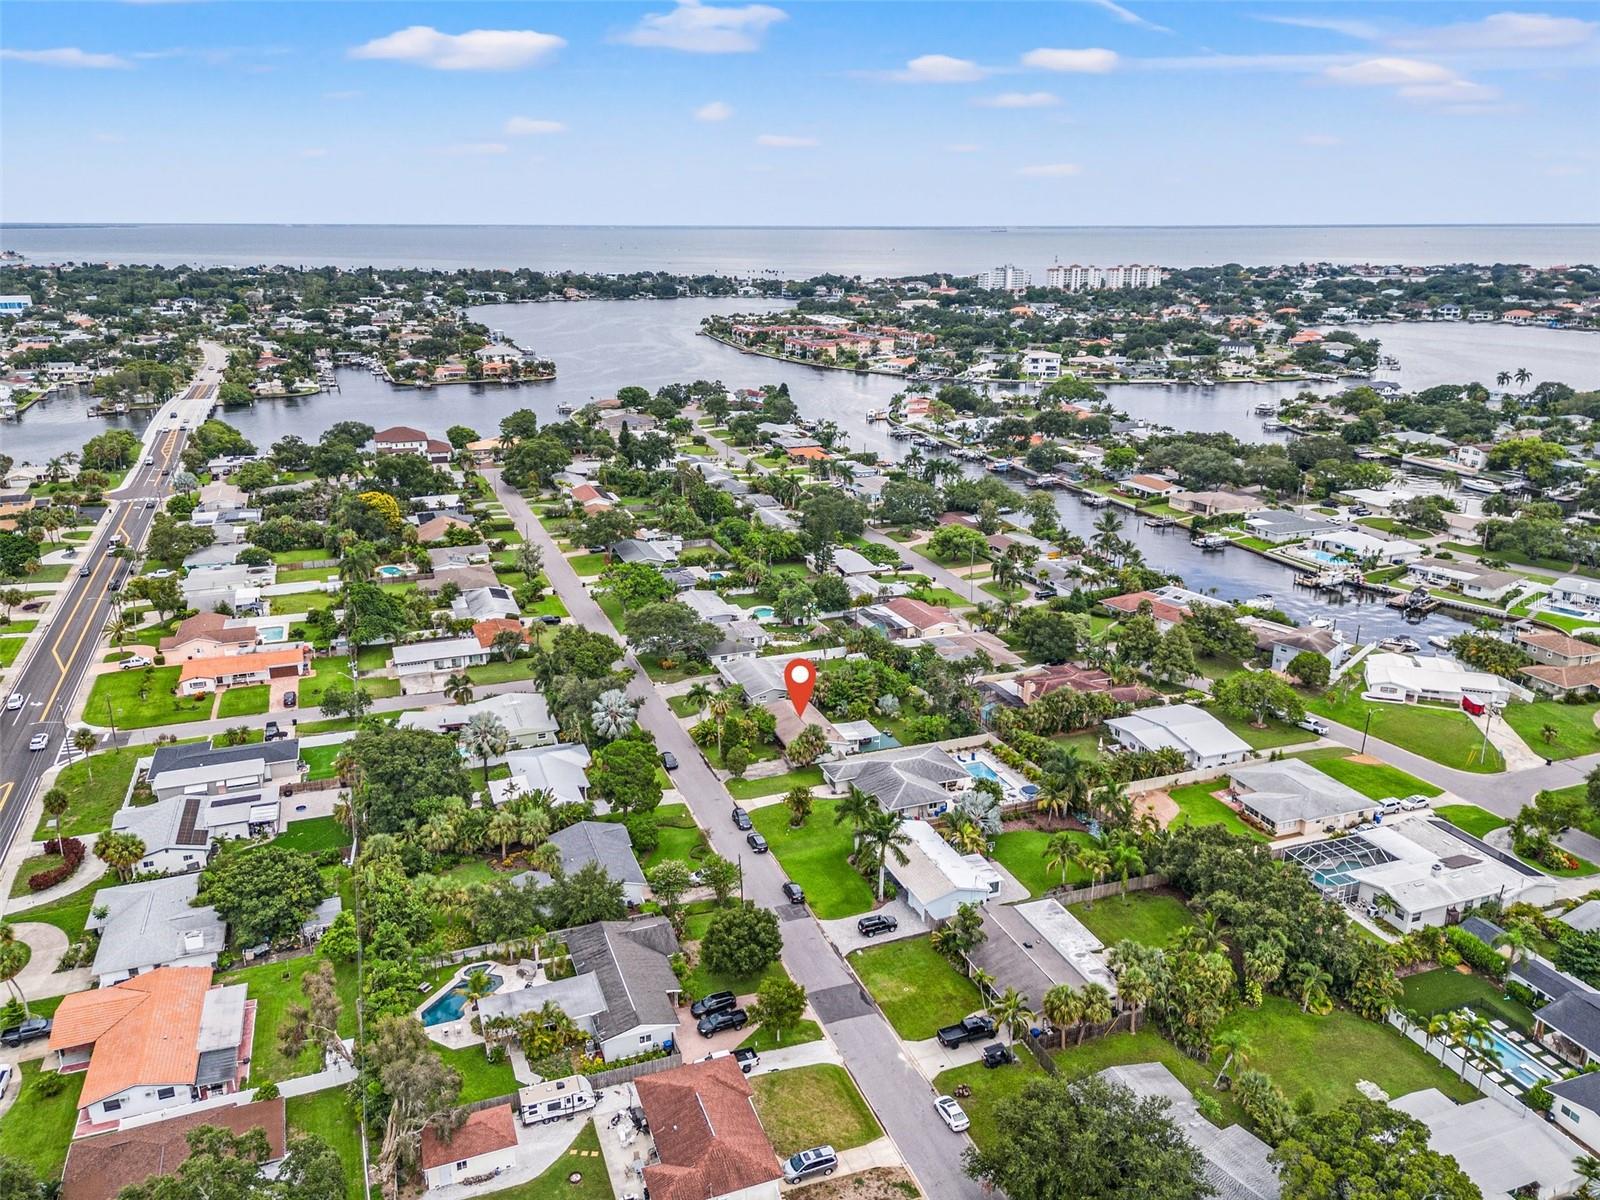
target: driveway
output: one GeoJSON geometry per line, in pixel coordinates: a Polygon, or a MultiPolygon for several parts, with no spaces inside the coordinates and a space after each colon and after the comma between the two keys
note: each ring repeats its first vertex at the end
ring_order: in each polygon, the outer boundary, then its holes
{"type": "Polygon", "coordinates": [[[30,947],[31,957],[14,982],[26,998],[35,1000],[65,995],[92,987],[94,977],[88,967],[59,972],[54,969],[69,946],[67,935],[54,925],[26,921],[13,924],[15,935],[30,947]]]}
{"type": "Polygon", "coordinates": [[[845,956],[863,947],[924,935],[929,929],[903,899],[897,898],[876,909],[873,913],[893,917],[898,921],[898,929],[868,937],[860,933],[856,924],[863,918],[859,915],[820,922],[821,927],[830,942],[845,956]]]}

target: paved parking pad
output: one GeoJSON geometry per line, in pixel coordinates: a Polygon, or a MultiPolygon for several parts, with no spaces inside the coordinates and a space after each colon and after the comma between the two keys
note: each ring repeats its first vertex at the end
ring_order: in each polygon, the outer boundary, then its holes
{"type": "Polygon", "coordinates": [[[876,1009],[869,997],[861,987],[853,983],[836,986],[810,993],[809,998],[813,1009],[821,1021],[827,1024],[874,1013],[876,1009]]]}

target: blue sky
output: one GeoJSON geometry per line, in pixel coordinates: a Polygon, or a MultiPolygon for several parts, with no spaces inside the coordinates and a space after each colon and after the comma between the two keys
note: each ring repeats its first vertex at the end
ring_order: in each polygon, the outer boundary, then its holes
{"type": "Polygon", "coordinates": [[[606,4],[327,3],[6,3],[0,47],[0,214],[5,220],[665,224],[1212,224],[1600,221],[1600,4],[1360,4],[1331,0],[1159,3],[1070,0],[1054,4],[898,3],[606,4]]]}

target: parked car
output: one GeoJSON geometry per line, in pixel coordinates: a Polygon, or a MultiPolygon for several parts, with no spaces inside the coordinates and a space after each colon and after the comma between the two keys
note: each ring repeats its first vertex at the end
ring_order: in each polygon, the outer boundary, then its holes
{"type": "Polygon", "coordinates": [[[148,573],[148,578],[157,579],[172,577],[175,573],[172,569],[163,568],[148,573]]]}
{"type": "Polygon", "coordinates": [[[0,1044],[14,1048],[50,1035],[54,1022],[49,1018],[33,1017],[0,1032],[0,1044]]]}
{"type": "Polygon", "coordinates": [[[661,762],[664,769],[669,772],[676,771],[679,766],[679,762],[671,751],[664,751],[661,755],[661,762]]]}
{"type": "Polygon", "coordinates": [[[6,707],[6,711],[16,711],[22,708],[24,701],[24,696],[20,693],[13,693],[7,698],[6,707]]]}
{"type": "Polygon", "coordinates": [[[742,831],[748,831],[752,829],[753,825],[747,811],[736,805],[732,810],[731,819],[736,828],[742,831]]]}
{"type": "Polygon", "coordinates": [[[983,1049],[982,1056],[983,1066],[987,1069],[993,1069],[1015,1062],[1015,1057],[1009,1048],[999,1043],[992,1043],[983,1049]]]}
{"type": "Polygon", "coordinates": [[[857,923],[858,933],[866,937],[874,937],[882,933],[896,931],[898,923],[896,918],[890,915],[874,913],[860,918],[857,923]]]}
{"type": "Polygon", "coordinates": [[[769,846],[764,836],[758,832],[749,832],[746,838],[747,843],[754,853],[759,854],[768,853],[769,846]]]}
{"type": "Polygon", "coordinates": [[[785,1161],[782,1174],[786,1183],[794,1184],[813,1177],[832,1175],[838,1164],[838,1156],[831,1146],[825,1145],[799,1152],[785,1161]]]}
{"type": "Polygon", "coordinates": [[[0,1063],[0,1100],[4,1099],[12,1077],[13,1069],[11,1065],[0,1063]]]}
{"type": "Polygon", "coordinates": [[[747,1012],[740,1008],[732,1008],[710,1014],[700,1019],[696,1027],[701,1036],[710,1037],[725,1030],[739,1030],[746,1026],[749,1018],[747,1012]]]}
{"type": "Polygon", "coordinates": [[[737,999],[734,993],[730,991],[722,991],[703,997],[692,1004],[690,1010],[692,1016],[699,1018],[718,1012],[737,1007],[737,999]]]}
{"type": "Polygon", "coordinates": [[[288,737],[287,731],[283,730],[276,721],[268,721],[264,728],[264,742],[270,742],[275,740],[284,739],[288,737]]]}
{"type": "Polygon", "coordinates": [[[283,698],[283,707],[290,709],[295,708],[297,704],[297,691],[291,690],[284,693],[283,698]]]}
{"type": "Polygon", "coordinates": [[[711,1061],[731,1056],[740,1067],[742,1073],[749,1074],[755,1065],[759,1065],[760,1059],[756,1051],[746,1048],[737,1048],[732,1050],[724,1050],[714,1051],[706,1055],[701,1061],[711,1061]]]}
{"type": "Polygon", "coordinates": [[[1431,801],[1429,797],[1419,794],[1412,794],[1401,801],[1401,808],[1407,811],[1415,811],[1430,807],[1431,801]]]}
{"type": "Polygon", "coordinates": [[[948,1048],[954,1048],[967,1042],[995,1036],[996,1026],[993,1019],[984,1014],[972,1014],[959,1023],[939,1029],[937,1035],[940,1044],[948,1048]]]}
{"type": "Polygon", "coordinates": [[[1054,586],[1044,585],[1035,589],[1033,593],[1034,598],[1044,600],[1056,597],[1059,593],[1054,586]]]}
{"type": "Polygon", "coordinates": [[[805,895],[801,886],[791,881],[787,881],[782,886],[782,891],[790,904],[801,905],[805,904],[805,895]]]}
{"type": "Polygon", "coordinates": [[[1329,728],[1326,723],[1317,718],[1309,716],[1296,723],[1299,728],[1313,733],[1319,736],[1325,736],[1328,732],[1329,728]]]}
{"type": "Polygon", "coordinates": [[[542,623],[548,625],[560,625],[561,619],[558,615],[550,614],[545,614],[536,618],[542,623]]]}
{"type": "Polygon", "coordinates": [[[152,661],[147,657],[140,655],[133,655],[121,662],[120,669],[124,670],[141,668],[153,665],[152,661]]]}
{"type": "Polygon", "coordinates": [[[940,1095],[935,1101],[936,1110],[949,1129],[954,1132],[963,1132],[969,1128],[970,1122],[967,1116],[955,1099],[948,1095],[940,1095]]]}
{"type": "Polygon", "coordinates": [[[1400,799],[1392,797],[1382,799],[1378,803],[1378,807],[1381,812],[1386,815],[1391,815],[1401,811],[1402,803],[1400,799]]]}
{"type": "Polygon", "coordinates": [[[34,735],[30,738],[29,747],[29,751],[39,751],[47,748],[49,741],[48,735],[42,732],[34,735]]]}

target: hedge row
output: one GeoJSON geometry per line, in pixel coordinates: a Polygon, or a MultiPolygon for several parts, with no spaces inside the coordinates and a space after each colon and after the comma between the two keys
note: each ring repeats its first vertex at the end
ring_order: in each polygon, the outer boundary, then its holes
{"type": "Polygon", "coordinates": [[[52,839],[44,843],[44,853],[49,854],[60,854],[63,861],[55,867],[35,873],[28,878],[28,888],[35,892],[43,891],[60,883],[71,877],[82,863],[85,856],[85,847],[79,839],[70,837],[59,841],[52,839]]]}

